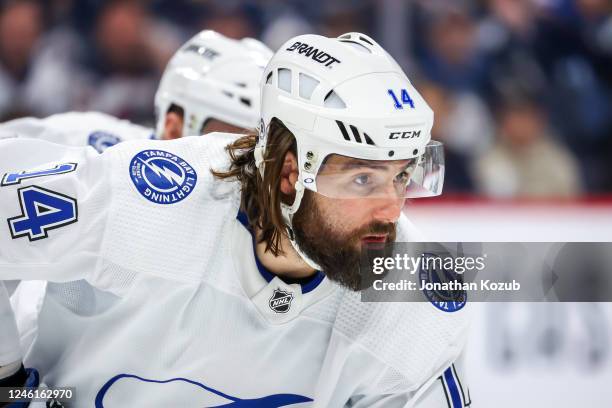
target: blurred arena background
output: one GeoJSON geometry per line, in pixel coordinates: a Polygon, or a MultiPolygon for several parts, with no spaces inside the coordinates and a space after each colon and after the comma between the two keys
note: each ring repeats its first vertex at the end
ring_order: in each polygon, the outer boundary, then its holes
{"type": "MultiPolygon", "coordinates": [[[[474,407],[510,408],[518,406],[533,407],[607,407],[612,399],[612,389],[609,385],[612,378],[612,303],[577,302],[551,303],[497,303],[474,303],[474,319],[467,352],[467,368],[474,407]]],[[[580,200],[534,199],[495,200],[473,197],[430,200],[413,200],[404,210],[429,241],[456,242],[612,242],[612,203],[607,199],[584,198],[580,200]]],[[[586,270],[576,270],[571,278],[576,286],[585,285],[586,270]]],[[[611,273],[611,265],[601,265],[602,273],[611,273]]],[[[520,265],[522,261],[518,258],[515,265],[520,265]]]]}
{"type": "MultiPolygon", "coordinates": [[[[352,31],[365,32],[380,42],[399,62],[436,113],[433,137],[446,144],[445,195],[413,202],[405,209],[432,241],[612,241],[612,3],[608,0],[241,0],[195,1],[0,0],[0,122],[23,116],[43,116],[73,110],[98,110],[145,125],[153,125],[153,95],[167,60],[182,42],[205,27],[234,38],[257,37],[276,50],[290,36],[310,32],[333,36],[352,31]]],[[[483,407],[546,406],[599,406],[612,400],[612,366],[610,332],[612,313],[611,304],[479,304],[468,358],[473,400],[483,407]]]]}

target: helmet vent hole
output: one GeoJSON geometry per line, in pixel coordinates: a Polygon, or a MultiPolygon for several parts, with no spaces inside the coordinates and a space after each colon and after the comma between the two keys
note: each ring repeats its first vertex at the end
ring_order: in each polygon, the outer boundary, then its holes
{"type": "Polygon", "coordinates": [[[341,40],[341,42],[348,44],[359,51],[365,53],[367,53],[371,54],[372,52],[370,49],[363,45],[355,41],[349,40],[341,40]]]}
{"type": "Polygon", "coordinates": [[[241,88],[245,88],[247,87],[246,83],[240,82],[235,83],[236,86],[241,88]]]}
{"type": "Polygon", "coordinates": [[[337,93],[332,90],[326,96],[324,100],[324,106],[330,108],[341,109],[345,109],[346,105],[343,100],[339,97],[337,93]]]}
{"type": "Polygon", "coordinates": [[[251,107],[251,100],[247,98],[242,97],[241,99],[240,97],[240,102],[245,105],[249,107],[251,107]]]}
{"type": "Polygon", "coordinates": [[[228,91],[223,91],[223,95],[224,94],[229,97],[232,98],[234,97],[234,94],[228,91]]]}
{"type": "Polygon", "coordinates": [[[266,78],[266,84],[271,84],[272,82],[272,76],[273,72],[271,70],[270,74],[269,72],[266,78]]]}
{"type": "Polygon", "coordinates": [[[345,35],[341,35],[341,36],[337,38],[344,39],[350,39],[351,37],[351,35],[349,34],[343,34],[345,35]]]}
{"type": "Polygon", "coordinates": [[[371,41],[366,38],[362,36],[360,36],[359,39],[364,42],[372,46],[374,45],[371,41]]]}
{"type": "Polygon", "coordinates": [[[286,68],[281,68],[279,69],[278,70],[278,87],[283,90],[289,93],[291,93],[291,70],[290,70],[286,68]]]}
{"type": "Polygon", "coordinates": [[[311,99],[312,94],[316,88],[319,84],[318,80],[306,74],[300,73],[299,76],[299,93],[300,97],[307,99],[311,99]]]}

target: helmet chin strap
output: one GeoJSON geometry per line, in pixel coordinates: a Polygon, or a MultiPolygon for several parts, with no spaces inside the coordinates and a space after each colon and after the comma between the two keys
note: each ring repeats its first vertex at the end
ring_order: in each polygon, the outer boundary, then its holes
{"type": "Polygon", "coordinates": [[[255,146],[254,153],[255,163],[257,170],[258,168],[261,177],[263,178],[264,176],[264,162],[263,153],[265,148],[259,143],[255,146]]]}
{"type": "Polygon", "coordinates": [[[287,226],[287,234],[292,246],[301,258],[311,267],[316,270],[321,270],[322,268],[315,262],[308,257],[300,248],[298,244],[295,240],[295,235],[293,231],[292,220],[294,215],[299,209],[304,193],[304,184],[298,179],[295,185],[296,192],[295,199],[292,205],[287,205],[281,202],[281,210],[283,218],[287,226]]]}

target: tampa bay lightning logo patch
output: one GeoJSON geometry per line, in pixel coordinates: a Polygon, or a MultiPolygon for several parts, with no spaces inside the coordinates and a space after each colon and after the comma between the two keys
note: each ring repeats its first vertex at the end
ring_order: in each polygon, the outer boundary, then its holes
{"type": "Polygon", "coordinates": [[[89,136],[88,140],[88,144],[94,148],[97,152],[101,153],[108,148],[120,142],[121,142],[121,138],[111,133],[103,131],[93,131],[89,136]]]}
{"type": "Polygon", "coordinates": [[[135,156],[130,163],[130,176],[134,184],[141,195],[150,201],[159,204],[172,204],[183,200],[192,192],[196,185],[197,179],[196,171],[184,160],[175,154],[161,150],[150,149],[142,151],[135,156]]]}
{"type": "MultiPolygon", "coordinates": [[[[450,290],[427,289],[422,288],[424,295],[435,307],[444,312],[455,312],[460,310],[466,305],[467,299],[467,293],[464,289],[450,290]]],[[[437,284],[455,282],[462,283],[463,279],[461,275],[452,270],[445,268],[441,263],[431,262],[423,262],[419,270],[419,280],[423,288],[427,282],[437,284]],[[423,267],[424,263],[430,267],[423,267]]],[[[434,254],[424,253],[424,259],[429,258],[438,258],[439,256],[434,254]]]]}

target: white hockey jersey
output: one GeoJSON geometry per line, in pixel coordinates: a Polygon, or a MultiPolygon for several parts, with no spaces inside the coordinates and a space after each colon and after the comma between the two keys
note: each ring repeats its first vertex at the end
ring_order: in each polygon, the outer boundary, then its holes
{"type": "MultiPolygon", "coordinates": [[[[209,170],[225,168],[229,162],[224,147],[236,136],[212,133],[205,138],[190,137],[168,142],[146,140],[121,143],[100,154],[88,148],[65,147],[40,141],[13,139],[0,141],[0,163],[7,163],[10,155],[50,156],[52,162],[33,171],[5,170],[0,175],[0,217],[6,220],[0,234],[0,279],[47,279],[46,293],[29,330],[32,338],[25,351],[25,366],[37,368],[47,385],[76,387],[74,406],[119,407],[392,407],[457,408],[471,403],[458,360],[467,337],[469,306],[450,314],[427,303],[362,303],[359,294],[342,289],[319,273],[306,283],[288,284],[264,269],[254,255],[252,237],[239,218],[240,191],[238,183],[215,180],[209,170]]],[[[410,223],[402,216],[397,239],[410,240],[410,223]]]]}
{"type": "Polygon", "coordinates": [[[107,148],[123,141],[145,139],[156,139],[153,129],[134,124],[126,120],[121,120],[110,115],[98,112],[69,112],[55,115],[40,119],[30,117],[17,119],[0,124],[0,138],[19,137],[39,139],[70,146],[92,146],[96,151],[101,152],[107,148]]]}

